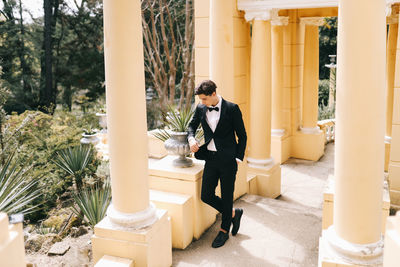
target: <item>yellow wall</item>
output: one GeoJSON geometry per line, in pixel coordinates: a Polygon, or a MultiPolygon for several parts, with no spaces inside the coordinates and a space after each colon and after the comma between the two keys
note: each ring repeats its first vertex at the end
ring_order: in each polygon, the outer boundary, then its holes
{"type": "MultiPolygon", "coordinates": [[[[283,66],[283,101],[282,108],[283,128],[287,131],[285,136],[273,141],[272,148],[272,154],[278,162],[283,162],[292,156],[307,159],[316,160],[323,154],[324,144],[322,134],[311,136],[304,136],[298,133],[301,122],[301,109],[304,59],[304,25],[300,23],[300,17],[337,16],[337,8],[318,8],[314,9],[280,10],[278,16],[289,16],[289,24],[283,27],[283,66]],[[309,155],[298,150],[310,145],[315,148],[310,149],[309,155]]],[[[228,34],[227,38],[232,38],[233,52],[233,72],[232,76],[233,82],[233,88],[222,88],[216,89],[222,96],[238,104],[242,111],[246,127],[249,131],[249,113],[250,69],[251,38],[250,31],[250,23],[244,19],[244,12],[238,11],[236,5],[236,0],[228,0],[227,8],[233,8],[225,11],[232,13],[227,15],[233,19],[226,24],[234,29],[227,29],[228,34]]],[[[196,62],[195,67],[196,84],[210,77],[210,1],[204,1],[196,0],[195,5],[195,52],[196,62]]],[[[231,66],[225,71],[231,71],[231,66]]]]}

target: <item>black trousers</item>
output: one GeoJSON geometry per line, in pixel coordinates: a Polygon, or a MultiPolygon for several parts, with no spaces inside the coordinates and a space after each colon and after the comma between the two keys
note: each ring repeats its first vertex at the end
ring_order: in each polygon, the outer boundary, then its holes
{"type": "Polygon", "coordinates": [[[237,170],[237,163],[235,159],[225,161],[220,159],[217,152],[208,152],[209,154],[208,160],[206,160],[203,175],[201,194],[201,200],[205,203],[211,206],[222,213],[222,219],[221,228],[229,232],[232,220],[233,196],[235,182],[237,170]],[[215,190],[218,184],[220,180],[221,194],[221,198],[215,195],[215,190]]]}

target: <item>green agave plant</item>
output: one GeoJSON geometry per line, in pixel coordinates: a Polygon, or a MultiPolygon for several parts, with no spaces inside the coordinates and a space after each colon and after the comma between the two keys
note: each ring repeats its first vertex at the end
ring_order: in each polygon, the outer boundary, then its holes
{"type": "Polygon", "coordinates": [[[79,193],[72,195],[78,207],[74,206],[73,209],[74,213],[79,217],[85,216],[82,218],[87,222],[93,227],[105,217],[107,209],[111,201],[111,188],[110,183],[105,183],[103,188],[95,187],[83,190],[79,193]]]}
{"type": "Polygon", "coordinates": [[[26,167],[27,163],[23,164],[19,161],[12,163],[15,152],[14,151],[7,159],[4,165],[0,167],[0,211],[10,214],[19,212],[27,214],[37,210],[39,205],[29,205],[37,198],[42,195],[42,190],[38,185],[41,177],[33,177],[32,179],[28,179],[31,167],[26,167]]]}
{"type": "Polygon", "coordinates": [[[186,132],[188,128],[190,122],[195,112],[190,109],[175,109],[170,106],[169,105],[168,110],[168,111],[165,117],[166,118],[166,122],[169,127],[172,131],[179,132],[186,132]]]}
{"type": "MultiPolygon", "coordinates": [[[[181,109],[179,110],[169,106],[168,111],[164,116],[166,118],[165,123],[169,130],[177,132],[185,132],[188,130],[189,124],[195,112],[190,109],[181,109]]],[[[170,133],[164,129],[160,129],[152,135],[164,142],[170,138],[170,133]]],[[[200,140],[204,134],[201,128],[199,128],[196,133],[196,139],[200,140]]]]}
{"type": "Polygon", "coordinates": [[[56,156],[53,162],[62,169],[66,172],[74,177],[76,186],[78,191],[82,190],[83,183],[83,179],[85,175],[84,170],[88,164],[92,160],[93,156],[92,148],[89,146],[81,146],[83,145],[75,147],[70,147],[56,152],[56,156]]]}

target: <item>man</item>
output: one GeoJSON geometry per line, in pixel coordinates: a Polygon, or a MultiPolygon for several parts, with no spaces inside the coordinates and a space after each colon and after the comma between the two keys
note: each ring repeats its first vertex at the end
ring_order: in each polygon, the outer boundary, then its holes
{"type": "Polygon", "coordinates": [[[200,98],[201,102],[196,108],[194,115],[189,125],[188,132],[188,139],[191,151],[194,152],[197,159],[205,160],[202,185],[201,196],[202,201],[206,203],[222,213],[222,219],[221,228],[211,246],[215,248],[223,246],[229,237],[230,226],[233,225],[232,230],[232,235],[236,235],[239,229],[241,217],[243,213],[243,209],[233,209],[233,194],[238,162],[242,161],[244,156],[247,138],[241,112],[237,104],[232,103],[225,100],[215,92],[217,87],[213,81],[209,80],[204,80],[195,90],[195,94],[200,98]],[[195,138],[195,133],[200,123],[201,123],[204,133],[205,143],[200,147],[195,138]],[[221,191],[221,198],[215,195],[215,189],[218,183],[220,179],[221,191]],[[236,143],[235,133],[238,139],[236,143]]]}

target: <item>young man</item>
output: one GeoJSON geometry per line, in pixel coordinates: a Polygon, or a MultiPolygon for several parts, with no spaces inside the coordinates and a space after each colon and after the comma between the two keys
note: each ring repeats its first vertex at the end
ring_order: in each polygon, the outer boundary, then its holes
{"type": "Polygon", "coordinates": [[[215,248],[223,246],[229,237],[230,226],[233,224],[232,231],[232,235],[236,235],[239,229],[241,217],[243,213],[243,209],[233,209],[233,195],[237,169],[237,164],[242,161],[244,156],[247,138],[241,112],[237,104],[232,103],[225,100],[215,92],[217,87],[213,81],[209,80],[204,80],[195,90],[195,94],[200,98],[201,102],[196,108],[194,116],[189,125],[188,134],[188,140],[192,151],[197,159],[205,160],[205,165],[203,175],[201,195],[201,200],[222,213],[222,219],[221,228],[211,246],[215,248]],[[205,143],[201,147],[194,138],[197,128],[201,122],[204,133],[205,143]],[[215,189],[218,183],[220,179],[221,191],[221,198],[215,195],[215,189]],[[236,135],[238,139],[236,143],[236,135]]]}

